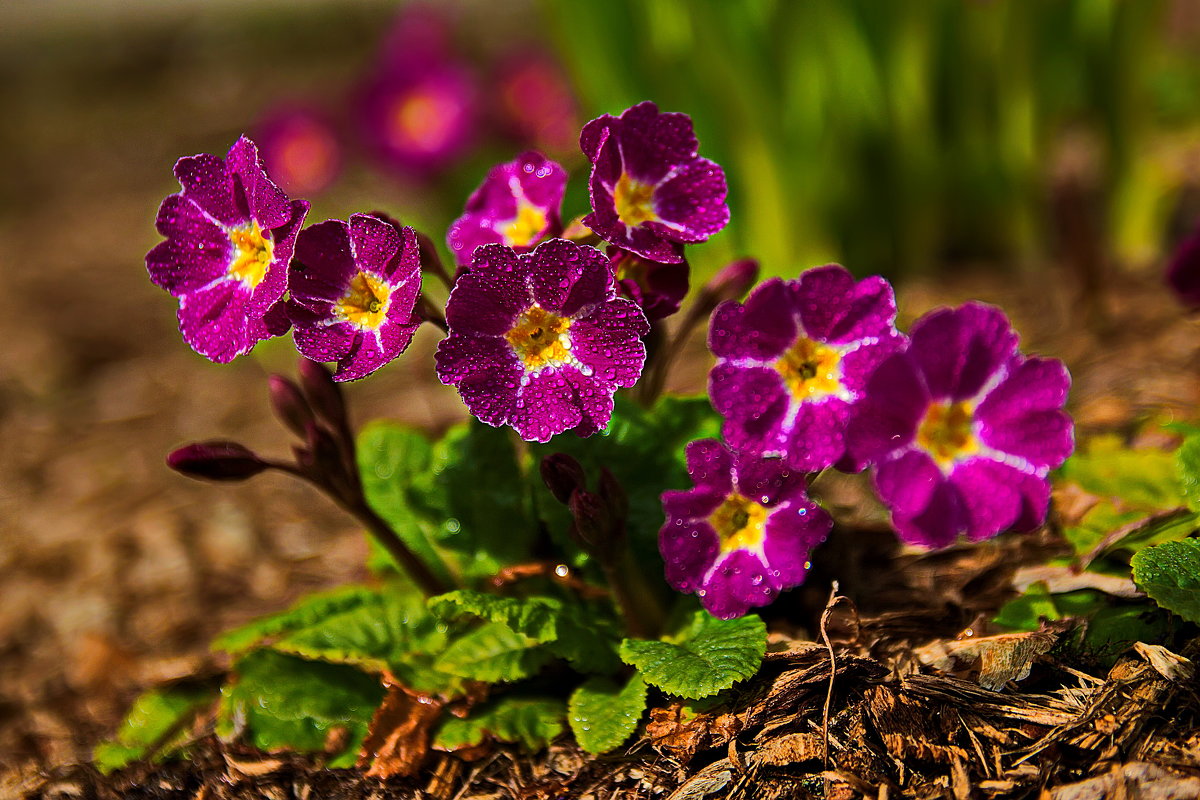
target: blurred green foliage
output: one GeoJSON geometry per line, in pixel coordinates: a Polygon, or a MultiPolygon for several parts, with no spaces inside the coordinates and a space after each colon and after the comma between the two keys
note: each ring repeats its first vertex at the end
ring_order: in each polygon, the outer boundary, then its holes
{"type": "Polygon", "coordinates": [[[1200,76],[1193,42],[1170,34],[1166,0],[743,0],[542,0],[543,15],[579,89],[585,114],[614,113],[645,98],[694,116],[703,154],[725,165],[730,181],[733,222],[728,231],[694,253],[702,271],[741,253],[759,256],[768,274],[793,275],[804,267],[839,259],[859,273],[910,274],[970,261],[1031,263],[1052,250],[1051,180],[1066,169],[1083,173],[1101,209],[1102,246],[1122,261],[1143,262],[1162,251],[1164,232],[1182,176],[1172,163],[1173,147],[1194,133],[1200,107],[1200,76]]]}

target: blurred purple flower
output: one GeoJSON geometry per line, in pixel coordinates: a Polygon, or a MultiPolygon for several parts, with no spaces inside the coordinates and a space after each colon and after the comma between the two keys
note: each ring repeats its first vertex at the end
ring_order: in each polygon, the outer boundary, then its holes
{"type": "Polygon", "coordinates": [[[336,178],[342,166],[342,147],[335,127],[325,115],[315,110],[301,106],[278,108],[268,113],[256,126],[256,138],[268,170],[285,190],[306,195],[316,194],[328,187],[336,178]]]}
{"type": "Polygon", "coordinates": [[[712,316],[708,345],[718,359],[709,377],[709,393],[715,409],[727,418],[723,436],[733,448],[755,454],[783,456],[790,468],[810,473],[835,464],[845,453],[845,427],[855,404],[865,399],[868,376],[880,362],[903,346],[904,340],[894,327],[896,309],[892,287],[880,277],[857,280],[839,264],[807,270],[798,280],[772,279],[755,288],[744,304],[732,301],[721,304],[712,316]]]}
{"type": "Polygon", "coordinates": [[[639,338],[650,330],[644,315],[631,301],[616,297],[607,260],[597,249],[553,238],[523,256],[498,243],[478,248],[469,271],[459,275],[445,310],[450,335],[437,346],[436,365],[441,382],[457,387],[470,413],[491,426],[511,425],[525,440],[544,442],[567,429],[586,437],[606,427],[612,412],[615,389],[632,386],[641,375],[647,351],[639,338]]]}
{"type": "Polygon", "coordinates": [[[682,262],[682,243],[703,242],[723,228],[729,220],[726,180],[722,168],[713,162],[697,156],[698,145],[690,117],[681,113],[660,113],[656,105],[647,101],[629,108],[619,118],[605,114],[584,126],[580,139],[581,148],[593,165],[589,186],[593,211],[582,222],[607,241],[652,260],[665,263],[682,262]]]}
{"type": "Polygon", "coordinates": [[[1200,226],[1179,245],[1171,259],[1167,271],[1167,282],[1185,304],[1192,307],[1200,306],[1200,226]]]}
{"type": "Polygon", "coordinates": [[[167,197],[160,206],[155,227],[167,239],[148,252],[145,263],[152,281],[180,300],[178,319],[183,338],[196,352],[215,362],[225,363],[249,351],[260,340],[285,333],[289,325],[278,302],[287,288],[287,269],[297,234],[309,209],[306,201],[291,201],[267,175],[254,143],[244,135],[232,146],[225,160],[207,153],[180,159],[173,170],[184,191],[167,197]]]}
{"type": "Polygon", "coordinates": [[[497,165],[491,169],[483,182],[467,200],[466,213],[452,223],[447,234],[447,243],[459,266],[469,266],[476,248],[487,243],[503,244],[519,252],[527,252],[543,239],[561,234],[561,205],[568,175],[560,165],[535,152],[526,152],[513,161],[497,165]]]}
{"type": "Polygon", "coordinates": [[[397,357],[408,346],[420,320],[413,315],[421,286],[418,244],[414,230],[367,214],[354,214],[348,221],[330,220],[305,228],[299,236],[291,271],[288,312],[295,326],[294,337],[298,351],[315,362],[337,362],[334,381],[361,379],[397,357]]]}
{"type": "Polygon", "coordinates": [[[744,615],[752,607],[770,604],[782,590],[802,584],[810,567],[809,552],[824,541],[832,527],[831,517],[808,497],[803,475],[789,471],[780,459],[735,455],[717,440],[694,441],[686,447],[687,465],[695,488],[684,491],[667,491],[661,496],[667,520],[659,532],[659,548],[664,559],[667,583],[680,592],[698,594],[704,607],[715,616],[726,619],[744,615]]]}
{"type": "Polygon", "coordinates": [[[1026,358],[1017,351],[1017,336],[1001,310],[981,304],[970,303],[958,308],[932,311],[914,324],[909,348],[884,360],[868,381],[865,401],[858,407],[847,432],[847,451],[856,464],[874,463],[874,482],[881,500],[891,508],[896,532],[907,542],[934,547],[950,545],[963,532],[976,541],[1008,529],[1029,530],[1042,523],[1046,515],[1050,491],[1047,473],[1064,462],[1073,450],[1073,423],[1063,409],[1071,381],[1064,364],[1054,359],[1026,358]]]}
{"type": "Polygon", "coordinates": [[[689,266],[686,261],[665,264],[646,259],[612,244],[607,251],[620,292],[639,305],[650,321],[662,319],[676,313],[689,288],[689,266]]]}
{"type": "Polygon", "coordinates": [[[560,64],[548,54],[525,47],[501,61],[496,70],[495,95],[501,122],[518,140],[553,153],[566,153],[574,147],[580,126],[578,104],[560,64]]]}

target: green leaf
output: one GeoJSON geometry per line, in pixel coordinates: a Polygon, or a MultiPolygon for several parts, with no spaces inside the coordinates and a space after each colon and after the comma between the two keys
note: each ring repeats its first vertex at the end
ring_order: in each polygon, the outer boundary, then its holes
{"type": "Polygon", "coordinates": [[[229,731],[231,720],[243,719],[252,744],[264,750],[291,749],[312,752],[322,751],[331,728],[346,728],[350,734],[340,759],[330,766],[351,763],[367,731],[373,715],[384,697],[384,690],[378,679],[352,666],[306,660],[268,650],[257,650],[243,657],[234,665],[235,681],[222,688],[223,700],[224,730],[229,731]]]}
{"type": "Polygon", "coordinates": [[[100,743],[93,752],[93,759],[98,770],[105,774],[124,767],[153,753],[157,760],[171,755],[187,738],[187,725],[197,710],[213,702],[216,696],[213,688],[173,687],[146,692],[135,700],[120,726],[113,740],[100,743]]]}
{"type": "Polygon", "coordinates": [[[490,622],[453,641],[433,664],[437,670],[464,678],[493,682],[518,680],[532,675],[549,660],[551,653],[534,639],[515,632],[503,623],[490,622]]]}
{"type": "Polygon", "coordinates": [[[760,667],[766,646],[766,626],[759,617],[752,615],[730,620],[719,620],[704,612],[695,612],[691,625],[674,641],[650,641],[625,639],[620,646],[620,657],[627,663],[639,669],[647,682],[670,694],[695,699],[715,694],[755,674],[760,667]]]}
{"type": "Polygon", "coordinates": [[[1079,590],[1066,593],[1052,594],[1043,580],[1030,585],[1023,594],[1006,603],[992,621],[997,624],[1013,630],[1034,631],[1039,629],[1042,619],[1054,621],[1069,617],[1082,618],[1091,616],[1107,606],[1108,600],[1102,592],[1088,590],[1079,590]]]}
{"type": "Polygon", "coordinates": [[[579,671],[595,673],[613,672],[621,665],[616,653],[617,632],[615,624],[609,615],[594,609],[588,609],[550,597],[507,598],[478,592],[459,590],[429,599],[429,606],[435,615],[449,619],[460,613],[471,614],[493,622],[502,623],[514,631],[546,645],[551,652],[570,661],[579,671]]]}
{"type": "Polygon", "coordinates": [[[1182,541],[1168,542],[1144,549],[1135,555],[1132,561],[1134,581],[1161,606],[1192,622],[1200,622],[1200,539],[1187,539],[1182,541]]]}
{"type": "Polygon", "coordinates": [[[214,643],[214,648],[237,654],[255,646],[268,646],[275,650],[308,659],[355,665],[374,672],[391,670],[409,686],[420,691],[446,693],[458,683],[453,677],[433,670],[431,657],[442,651],[447,643],[446,626],[429,614],[422,595],[407,586],[389,584],[380,589],[353,586],[306,598],[288,611],[256,621],[224,635],[214,643]]]}
{"type": "Polygon", "coordinates": [[[359,465],[368,501],[423,561],[447,582],[454,583],[449,573],[469,579],[493,575],[501,567],[525,559],[537,528],[533,522],[517,455],[510,433],[474,421],[451,428],[441,440],[431,444],[422,434],[391,423],[375,423],[366,427],[359,439],[359,465]]]}
{"type": "Polygon", "coordinates": [[[465,719],[446,717],[434,734],[433,745],[441,750],[454,750],[481,744],[488,735],[501,742],[517,742],[530,752],[541,749],[563,731],[564,706],[561,701],[544,698],[507,697],[485,704],[465,719]]]}
{"type": "Polygon", "coordinates": [[[1119,499],[1124,507],[1152,511],[1172,508],[1185,503],[1177,471],[1175,454],[1156,449],[1128,449],[1116,436],[1102,436],[1090,440],[1086,452],[1077,452],[1061,468],[1061,478],[1077,484],[1086,491],[1102,498],[1119,499]]]}
{"type": "Polygon", "coordinates": [[[615,749],[625,742],[636,728],[645,711],[647,690],[646,682],[639,673],[635,673],[623,688],[607,678],[591,678],[579,687],[571,696],[568,708],[570,725],[581,747],[590,754],[600,754],[615,749]]]}
{"type": "Polygon", "coordinates": [[[1186,438],[1176,453],[1176,464],[1177,474],[1182,493],[1187,505],[1191,510],[1200,512],[1200,435],[1193,434],[1186,438]]]}
{"type": "Polygon", "coordinates": [[[563,603],[555,598],[537,596],[519,599],[466,590],[457,590],[428,599],[428,606],[434,615],[446,619],[451,619],[460,614],[469,614],[494,622],[503,623],[514,631],[540,642],[550,642],[558,637],[557,622],[563,611],[563,603]]]}

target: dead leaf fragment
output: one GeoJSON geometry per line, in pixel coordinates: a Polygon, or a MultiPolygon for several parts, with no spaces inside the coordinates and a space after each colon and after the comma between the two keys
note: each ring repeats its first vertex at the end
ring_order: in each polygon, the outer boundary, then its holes
{"type": "Polygon", "coordinates": [[[1162,646],[1138,642],[1134,646],[1134,650],[1145,659],[1156,672],[1169,681],[1178,682],[1191,680],[1195,675],[1195,667],[1192,661],[1174,653],[1162,646]]]}
{"type": "Polygon", "coordinates": [[[1080,782],[1059,787],[1049,794],[1051,800],[1103,800],[1117,796],[1129,800],[1195,800],[1200,797],[1200,777],[1180,777],[1152,764],[1140,762],[1134,762],[1116,766],[1110,773],[1080,782]]]}
{"type": "Polygon", "coordinates": [[[957,674],[978,672],[978,684],[995,692],[1010,681],[1027,678],[1034,658],[1049,651],[1057,640],[1058,634],[1049,630],[961,640],[936,642],[916,649],[915,653],[921,664],[946,673],[957,674]]]}
{"type": "Polygon", "coordinates": [[[418,693],[398,683],[389,682],[387,695],[374,716],[358,757],[359,767],[368,766],[367,776],[382,778],[413,775],[420,768],[429,750],[430,730],[441,714],[445,703],[440,699],[418,693]]]}

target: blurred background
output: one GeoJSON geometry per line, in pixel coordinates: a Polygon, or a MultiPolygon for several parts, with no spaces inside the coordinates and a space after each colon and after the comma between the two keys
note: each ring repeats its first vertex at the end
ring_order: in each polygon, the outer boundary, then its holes
{"type": "MultiPolygon", "coordinates": [[[[586,163],[576,147],[581,122],[646,99],[693,117],[703,153],[726,167],[733,219],[726,231],[691,252],[694,285],[736,256],[756,256],[767,274],[792,277],[805,267],[838,260],[860,275],[881,273],[897,280],[907,320],[938,303],[977,297],[1005,303],[1030,346],[1067,359],[1076,375],[1075,411],[1087,426],[1116,426],[1158,407],[1193,408],[1197,334],[1159,282],[1164,259],[1200,214],[1200,5],[1188,0],[746,0],[445,0],[424,5],[368,0],[2,0],[0,7],[0,623],[0,760],[13,764],[4,781],[25,781],[33,765],[85,757],[140,686],[211,667],[205,641],[220,628],[280,607],[302,592],[360,576],[360,534],[320,497],[277,476],[230,488],[192,484],[167,472],[161,461],[169,448],[195,438],[234,438],[271,454],[287,446],[266,405],[264,374],[291,371],[295,355],[286,339],[269,342],[227,368],[210,365],[183,346],[174,323],[175,302],[147,281],[142,257],[159,240],[152,223],[160,199],[178,189],[170,169],[180,155],[224,153],[242,131],[257,138],[275,178],[293,195],[313,201],[309,222],[381,208],[439,240],[489,166],[533,147],[562,162],[572,175],[564,217],[586,213],[586,163]],[[1139,364],[1137,385],[1112,398],[1112,387],[1129,376],[1130,358],[1139,364]],[[1114,344],[1113,330],[1131,330],[1133,312],[1142,332],[1114,344]]],[[[435,383],[429,357],[437,338],[425,331],[406,357],[348,391],[358,420],[384,415],[436,430],[463,415],[455,393],[435,383]]],[[[706,366],[699,343],[672,388],[702,391],[706,366]]]]}

